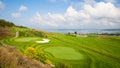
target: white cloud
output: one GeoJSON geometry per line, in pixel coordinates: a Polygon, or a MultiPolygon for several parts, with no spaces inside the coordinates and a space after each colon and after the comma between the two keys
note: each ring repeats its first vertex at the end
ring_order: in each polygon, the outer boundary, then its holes
{"type": "Polygon", "coordinates": [[[96,3],[96,1],[94,0],[84,0],[84,2],[82,3],[86,4],[90,4],[91,5],[96,3]]]}
{"type": "Polygon", "coordinates": [[[115,7],[114,4],[110,3],[98,2],[100,3],[94,3],[94,5],[89,4],[85,4],[83,5],[83,9],[79,10],[78,11],[73,8],[72,6],[68,7],[65,13],[63,14],[57,14],[49,13],[45,15],[41,16],[43,15],[39,15],[41,14],[37,12],[33,18],[32,17],[32,22],[35,22],[40,24],[38,25],[45,26],[60,27],[76,28],[80,27],[81,28],[119,28],[120,24],[120,8],[115,7]]]}
{"type": "Polygon", "coordinates": [[[5,6],[3,2],[1,0],[0,2],[0,8],[4,8],[5,6]]]}
{"type": "Polygon", "coordinates": [[[39,25],[46,26],[54,26],[55,27],[60,25],[56,23],[61,22],[60,20],[64,20],[63,16],[59,14],[53,14],[49,13],[45,16],[42,16],[38,13],[40,12],[36,12],[35,16],[34,17],[34,18],[30,21],[39,23],[39,25]],[[51,22],[52,22],[52,23],[51,24],[51,22]]]}
{"type": "Polygon", "coordinates": [[[120,12],[119,14],[120,9],[116,8],[112,3],[107,3],[101,2],[94,5],[95,6],[88,5],[84,5],[84,10],[92,16],[97,17],[110,17],[111,18],[120,17],[120,12]]]}
{"type": "Polygon", "coordinates": [[[12,17],[17,18],[21,16],[22,12],[27,10],[27,7],[23,5],[21,5],[18,10],[17,12],[11,14],[12,17]]]}
{"type": "Polygon", "coordinates": [[[27,10],[27,7],[23,5],[21,7],[20,5],[19,11],[23,11],[27,10]]]}
{"type": "Polygon", "coordinates": [[[17,18],[21,16],[21,13],[12,13],[12,15],[11,13],[12,17],[17,18]]]}

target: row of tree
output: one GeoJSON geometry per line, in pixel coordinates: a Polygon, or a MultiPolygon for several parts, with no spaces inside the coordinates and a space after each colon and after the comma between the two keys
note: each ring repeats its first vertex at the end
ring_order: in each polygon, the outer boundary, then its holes
{"type": "Polygon", "coordinates": [[[15,24],[11,22],[3,20],[4,19],[0,19],[0,27],[11,27],[15,26],[15,24]]]}
{"type": "Polygon", "coordinates": [[[24,26],[18,26],[16,25],[12,22],[7,21],[3,19],[0,19],[0,27],[13,27],[13,26],[21,28],[28,28],[24,26]]]}

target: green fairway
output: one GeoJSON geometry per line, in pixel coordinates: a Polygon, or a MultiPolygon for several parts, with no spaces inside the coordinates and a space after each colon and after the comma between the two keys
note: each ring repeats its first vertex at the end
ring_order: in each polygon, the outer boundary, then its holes
{"type": "Polygon", "coordinates": [[[68,47],[47,47],[49,48],[45,48],[45,51],[50,53],[56,58],[60,59],[73,60],[79,60],[83,59],[83,55],[79,53],[72,48],[68,47]]]}
{"type": "Polygon", "coordinates": [[[38,37],[25,37],[23,38],[19,38],[15,39],[15,41],[20,42],[28,42],[33,41],[39,39],[38,37]]]}

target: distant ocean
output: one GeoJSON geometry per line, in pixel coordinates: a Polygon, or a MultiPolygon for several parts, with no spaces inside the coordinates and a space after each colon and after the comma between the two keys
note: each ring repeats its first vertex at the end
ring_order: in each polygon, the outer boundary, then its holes
{"type": "Polygon", "coordinates": [[[44,31],[50,32],[63,33],[68,33],[68,32],[72,33],[76,32],[82,34],[96,33],[100,34],[105,33],[111,34],[120,33],[120,29],[44,29],[44,31]]]}

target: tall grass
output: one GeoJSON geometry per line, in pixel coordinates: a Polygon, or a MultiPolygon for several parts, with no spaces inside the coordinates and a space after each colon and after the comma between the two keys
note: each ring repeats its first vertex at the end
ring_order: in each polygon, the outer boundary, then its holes
{"type": "Polygon", "coordinates": [[[40,62],[36,60],[34,60],[25,56],[18,51],[15,47],[11,46],[7,47],[9,46],[0,46],[0,68],[50,68],[50,66],[49,65],[45,65],[40,62]]]}

